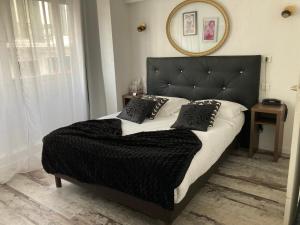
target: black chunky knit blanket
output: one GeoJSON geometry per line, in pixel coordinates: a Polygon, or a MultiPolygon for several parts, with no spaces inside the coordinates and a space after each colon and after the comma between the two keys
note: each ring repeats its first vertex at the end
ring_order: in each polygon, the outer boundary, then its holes
{"type": "Polygon", "coordinates": [[[72,125],[56,130],[44,137],[43,142],[42,164],[44,168],[48,173],[55,174],[62,174],[86,183],[103,185],[126,193],[142,199],[148,201],[158,204],[167,209],[173,209],[174,205],[174,189],[180,185],[191,162],[195,154],[199,151],[202,146],[201,142],[193,132],[186,130],[172,130],[149,132],[143,132],[125,136],[122,136],[121,120],[117,119],[110,119],[108,120],[94,120],[76,123],[72,125]]]}

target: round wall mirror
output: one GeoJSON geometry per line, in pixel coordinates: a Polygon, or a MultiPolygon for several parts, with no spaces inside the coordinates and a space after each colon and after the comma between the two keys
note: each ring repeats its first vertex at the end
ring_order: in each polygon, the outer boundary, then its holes
{"type": "Polygon", "coordinates": [[[168,17],[166,29],[167,29],[167,35],[170,42],[175,49],[184,54],[190,56],[202,56],[210,54],[214,52],[222,46],[228,37],[229,29],[229,18],[224,8],[218,3],[213,0],[186,0],[174,8],[168,17]]]}

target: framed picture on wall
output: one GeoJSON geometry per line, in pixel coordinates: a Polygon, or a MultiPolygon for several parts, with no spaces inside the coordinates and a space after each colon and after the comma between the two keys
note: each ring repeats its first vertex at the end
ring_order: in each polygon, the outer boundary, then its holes
{"type": "Polygon", "coordinates": [[[216,42],[218,38],[218,26],[219,26],[218,22],[218,18],[204,18],[203,21],[203,41],[206,42],[216,42]]]}
{"type": "Polygon", "coordinates": [[[197,11],[193,11],[191,12],[187,12],[183,13],[183,34],[184,36],[197,35],[197,11]]]}

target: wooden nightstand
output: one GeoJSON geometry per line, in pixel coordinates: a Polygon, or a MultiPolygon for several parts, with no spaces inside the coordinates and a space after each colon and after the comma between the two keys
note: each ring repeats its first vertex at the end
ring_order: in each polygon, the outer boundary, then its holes
{"type": "Polygon", "coordinates": [[[284,127],[284,120],[286,108],[282,105],[280,106],[276,106],[264,105],[260,103],[252,107],[251,112],[251,133],[250,142],[249,157],[252,157],[258,149],[259,143],[259,134],[258,125],[271,125],[275,127],[275,136],[274,151],[273,158],[274,156],[274,161],[278,161],[278,159],[281,155],[282,151],[283,131],[284,127]]]}
{"type": "Polygon", "coordinates": [[[125,94],[122,96],[123,102],[123,107],[125,107],[132,98],[136,97],[140,97],[143,95],[141,94],[134,96],[130,94],[125,94]]]}

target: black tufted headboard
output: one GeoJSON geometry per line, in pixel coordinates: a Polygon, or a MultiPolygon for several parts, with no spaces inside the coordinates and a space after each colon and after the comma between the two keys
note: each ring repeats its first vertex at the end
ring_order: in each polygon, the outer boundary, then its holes
{"type": "MultiPolygon", "coordinates": [[[[261,56],[217,56],[195,57],[181,57],[159,58],[147,58],[147,90],[148,94],[156,95],[180,97],[192,100],[207,99],[215,99],[226,100],[236,102],[245,106],[249,109],[258,102],[261,65],[261,56]]],[[[241,135],[245,146],[249,144],[249,127],[250,121],[249,113],[246,113],[246,122],[241,135]]]]}

